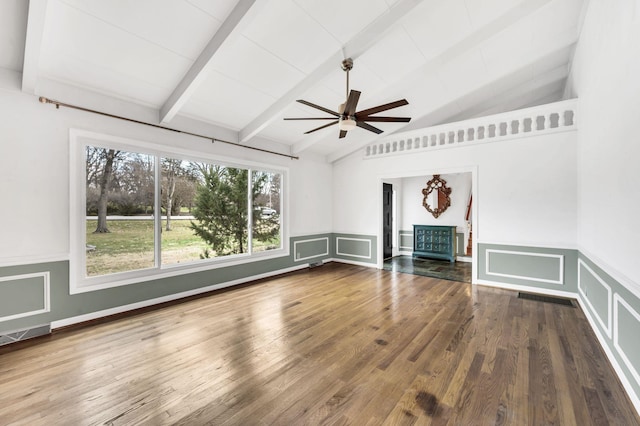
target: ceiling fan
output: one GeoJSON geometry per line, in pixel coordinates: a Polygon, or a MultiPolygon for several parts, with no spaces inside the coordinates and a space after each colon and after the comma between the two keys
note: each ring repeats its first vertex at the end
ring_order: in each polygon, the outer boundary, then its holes
{"type": "Polygon", "coordinates": [[[335,120],[327,124],[303,133],[308,134],[325,128],[335,124],[339,124],[339,138],[344,138],[349,130],[359,127],[378,134],[382,133],[382,130],[367,123],[368,122],[408,122],[412,119],[409,117],[399,117],[377,116],[373,115],[378,113],[402,106],[408,105],[408,100],[404,99],[370,108],[356,112],[356,108],[361,92],[354,90],[349,91],[349,72],[353,67],[353,61],[350,57],[342,61],[342,68],[346,73],[346,91],[347,97],[345,103],[340,104],[337,112],[301,99],[297,100],[298,102],[325,112],[331,115],[331,117],[286,118],[283,120],[335,120]]]}

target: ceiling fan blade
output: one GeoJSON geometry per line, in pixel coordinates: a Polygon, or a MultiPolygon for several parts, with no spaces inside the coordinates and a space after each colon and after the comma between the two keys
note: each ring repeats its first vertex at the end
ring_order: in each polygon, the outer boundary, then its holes
{"type": "Polygon", "coordinates": [[[305,118],[282,118],[285,120],[335,120],[335,117],[307,117],[305,118]]]}
{"type": "Polygon", "coordinates": [[[308,106],[315,108],[330,114],[336,117],[339,117],[340,115],[339,113],[335,112],[323,107],[304,100],[300,99],[296,101],[298,102],[308,106]]]}
{"type": "Polygon", "coordinates": [[[347,135],[347,131],[345,130],[340,130],[339,134],[339,138],[343,138],[347,135]]]}
{"type": "Polygon", "coordinates": [[[319,127],[306,132],[303,134],[308,134],[322,129],[338,123],[339,121],[337,120],[335,121],[334,121],[325,125],[319,127]]]}
{"type": "Polygon", "coordinates": [[[383,132],[382,130],[370,125],[366,123],[361,121],[357,121],[356,124],[357,126],[375,133],[378,134],[382,133],[383,132]]]}
{"type": "Polygon", "coordinates": [[[353,116],[355,113],[355,111],[361,92],[355,90],[351,90],[349,94],[348,98],[346,102],[344,111],[345,115],[349,116],[353,116]]]}
{"type": "MultiPolygon", "coordinates": [[[[375,107],[357,112],[356,115],[360,117],[364,117],[391,109],[406,105],[408,105],[408,101],[406,99],[402,99],[397,101],[375,107]]],[[[366,119],[362,118],[360,119],[366,119]]]]}
{"type": "Polygon", "coordinates": [[[409,122],[411,119],[411,117],[394,117],[378,116],[374,116],[362,117],[356,116],[357,121],[358,120],[372,122],[409,122]]]}

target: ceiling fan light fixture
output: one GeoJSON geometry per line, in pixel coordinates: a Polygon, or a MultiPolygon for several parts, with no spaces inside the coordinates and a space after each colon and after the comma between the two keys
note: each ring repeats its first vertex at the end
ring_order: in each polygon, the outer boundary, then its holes
{"type": "Polygon", "coordinates": [[[345,131],[354,130],[357,126],[357,124],[355,118],[356,117],[350,116],[342,118],[341,118],[339,122],[339,129],[345,131]]]}

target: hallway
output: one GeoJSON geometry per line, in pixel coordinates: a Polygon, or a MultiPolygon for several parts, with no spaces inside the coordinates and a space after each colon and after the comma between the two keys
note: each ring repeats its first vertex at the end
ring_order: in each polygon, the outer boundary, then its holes
{"type": "Polygon", "coordinates": [[[411,274],[448,280],[471,283],[472,263],[457,261],[453,263],[443,260],[437,260],[421,258],[414,258],[411,256],[404,255],[398,256],[385,260],[383,266],[384,270],[411,274]]]}

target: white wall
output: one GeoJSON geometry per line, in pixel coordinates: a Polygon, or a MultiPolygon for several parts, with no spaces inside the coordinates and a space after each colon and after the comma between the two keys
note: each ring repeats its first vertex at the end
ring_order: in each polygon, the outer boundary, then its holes
{"type": "Polygon", "coordinates": [[[633,284],[640,290],[640,270],[637,266],[640,243],[640,166],[640,3],[636,0],[617,0],[613,1],[590,1],[579,42],[576,49],[568,86],[570,95],[579,97],[579,136],[578,241],[580,249],[620,281],[633,284]]]}
{"type": "MultiPolygon", "coordinates": [[[[214,144],[202,139],[79,111],[40,104],[37,97],[23,94],[19,90],[21,74],[0,69],[0,192],[2,199],[0,218],[3,228],[0,244],[0,263],[7,264],[18,262],[69,258],[69,128],[77,128],[219,156],[290,168],[289,182],[291,187],[289,232],[293,236],[332,231],[331,213],[332,205],[331,185],[332,169],[322,158],[304,158],[297,160],[242,149],[218,143],[214,144]]],[[[214,136],[219,134],[205,126],[200,125],[190,130],[214,136]]],[[[275,145],[282,152],[287,152],[288,147],[275,145]]]]}
{"type": "Polygon", "coordinates": [[[403,178],[403,212],[401,222],[401,229],[406,230],[412,230],[412,224],[458,226],[457,232],[465,232],[466,228],[465,216],[471,187],[471,173],[466,173],[444,174],[440,177],[447,182],[447,187],[451,188],[452,191],[450,196],[451,204],[449,208],[437,218],[434,218],[432,214],[425,209],[422,204],[424,197],[421,190],[426,187],[426,182],[433,178],[432,174],[417,177],[403,178]]]}
{"type": "Polygon", "coordinates": [[[382,177],[423,176],[435,173],[446,174],[477,168],[478,191],[474,193],[474,205],[477,201],[478,220],[474,229],[474,240],[489,243],[505,243],[547,247],[576,247],[576,188],[577,182],[576,131],[520,139],[365,160],[360,151],[334,164],[334,209],[333,222],[335,231],[377,235],[379,228],[379,182],[382,177]]]}

